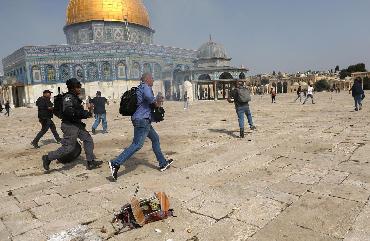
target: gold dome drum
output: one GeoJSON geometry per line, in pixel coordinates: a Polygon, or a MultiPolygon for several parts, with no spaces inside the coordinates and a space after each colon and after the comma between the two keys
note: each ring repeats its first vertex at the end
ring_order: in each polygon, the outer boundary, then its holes
{"type": "Polygon", "coordinates": [[[141,0],[70,0],[67,10],[67,15],[66,24],[70,25],[78,23],[82,23],[92,21],[100,21],[123,22],[127,21],[127,22],[143,26],[150,28],[150,21],[148,12],[141,0]]]}

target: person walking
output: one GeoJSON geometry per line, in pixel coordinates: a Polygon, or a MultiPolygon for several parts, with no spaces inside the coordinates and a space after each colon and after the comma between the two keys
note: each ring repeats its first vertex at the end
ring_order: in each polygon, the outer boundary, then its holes
{"type": "Polygon", "coordinates": [[[1,102],[0,103],[0,113],[2,113],[3,109],[4,109],[1,102]]]}
{"type": "Polygon", "coordinates": [[[299,86],[297,92],[297,97],[295,101],[296,102],[299,98],[300,100],[300,104],[302,101],[302,88],[303,87],[299,86]]]}
{"type": "Polygon", "coordinates": [[[118,171],[121,165],[123,164],[138,151],[143,147],[145,139],[148,137],[152,143],[152,148],[155,154],[156,158],[159,163],[159,170],[163,172],[170,167],[173,162],[173,159],[166,160],[161,150],[159,136],[153,127],[152,124],[153,119],[152,114],[152,106],[160,107],[164,100],[163,96],[155,98],[152,89],[153,83],[153,79],[151,74],[145,73],[141,78],[141,82],[137,90],[137,110],[131,118],[134,128],[134,135],[133,140],[131,145],[120,154],[117,158],[112,161],[109,161],[109,165],[112,177],[115,182],[118,177],[118,171]]]}
{"type": "Polygon", "coordinates": [[[101,121],[102,123],[103,129],[103,133],[107,133],[107,129],[108,127],[107,123],[106,110],[105,106],[106,104],[109,105],[109,104],[108,100],[104,97],[101,96],[101,92],[99,91],[97,91],[96,96],[90,101],[90,105],[92,105],[93,110],[94,108],[95,121],[92,127],[92,133],[95,134],[96,134],[96,130],[100,123],[101,121]]]}
{"type": "Polygon", "coordinates": [[[66,84],[69,91],[63,96],[62,109],[62,123],[61,128],[63,133],[62,146],[55,151],[50,152],[42,157],[43,167],[47,172],[50,168],[50,165],[53,160],[59,159],[72,152],[75,148],[77,144],[77,139],[83,141],[87,162],[87,169],[90,170],[98,167],[103,163],[100,161],[95,161],[96,158],[93,152],[94,148],[94,143],[93,139],[89,133],[85,128],[86,124],[82,122],[82,119],[92,118],[91,112],[85,110],[79,97],[81,90],[81,83],[75,78],[67,80],[66,84]]]}
{"type": "Polygon", "coordinates": [[[187,91],[185,91],[184,98],[184,110],[187,110],[189,107],[189,99],[187,91]]]}
{"type": "Polygon", "coordinates": [[[248,123],[251,130],[255,130],[256,128],[253,123],[252,115],[250,110],[249,103],[251,100],[251,98],[249,90],[245,87],[243,82],[242,81],[238,81],[235,89],[231,91],[228,100],[229,103],[234,103],[235,105],[235,109],[238,117],[238,121],[240,130],[240,138],[244,138],[245,136],[245,126],[244,115],[248,116],[247,117],[248,123]]]}
{"type": "Polygon", "coordinates": [[[362,101],[364,97],[364,91],[362,87],[361,79],[357,79],[359,78],[355,79],[354,83],[351,89],[352,91],[352,95],[354,99],[355,103],[355,111],[363,110],[362,109],[362,101]]]}
{"type": "Polygon", "coordinates": [[[4,115],[7,115],[9,118],[10,114],[10,109],[11,109],[9,101],[7,101],[4,106],[6,111],[4,115]]]}
{"type": "Polygon", "coordinates": [[[36,105],[38,108],[38,118],[42,128],[31,143],[31,144],[35,149],[40,148],[38,144],[38,143],[48,130],[50,129],[57,143],[59,143],[61,140],[55,126],[54,122],[52,121],[53,115],[53,104],[50,100],[52,92],[48,90],[44,90],[46,91],[43,91],[43,96],[39,97],[37,101],[36,100],[36,105]]]}
{"type": "Polygon", "coordinates": [[[306,103],[309,98],[311,98],[312,102],[312,104],[316,104],[314,102],[313,91],[314,93],[314,86],[313,88],[312,84],[310,84],[307,91],[307,95],[303,103],[303,105],[306,103]]]}
{"type": "Polygon", "coordinates": [[[271,88],[271,93],[272,103],[276,103],[276,92],[274,88],[271,88]]]}

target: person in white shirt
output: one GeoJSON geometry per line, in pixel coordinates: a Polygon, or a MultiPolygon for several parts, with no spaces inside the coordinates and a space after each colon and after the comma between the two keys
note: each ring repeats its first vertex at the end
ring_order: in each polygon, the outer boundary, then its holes
{"type": "Polygon", "coordinates": [[[313,95],[314,89],[311,83],[308,88],[306,99],[304,100],[303,105],[305,104],[309,97],[310,99],[311,97],[312,103],[312,104],[316,104],[314,103],[314,99],[313,95]]]}

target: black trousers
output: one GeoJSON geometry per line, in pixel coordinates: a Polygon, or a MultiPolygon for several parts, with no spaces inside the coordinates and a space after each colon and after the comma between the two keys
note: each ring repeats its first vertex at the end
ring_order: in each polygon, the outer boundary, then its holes
{"type": "Polygon", "coordinates": [[[46,132],[50,129],[52,133],[53,134],[56,141],[60,141],[61,139],[59,136],[58,131],[57,133],[56,127],[54,123],[51,119],[39,119],[39,121],[42,126],[42,128],[35,138],[32,142],[36,144],[38,143],[40,139],[44,136],[46,132]]]}
{"type": "Polygon", "coordinates": [[[73,151],[77,143],[77,139],[83,141],[87,161],[90,162],[95,159],[94,150],[94,143],[93,139],[89,133],[89,132],[76,126],[70,124],[62,123],[61,128],[63,133],[62,146],[55,151],[48,153],[48,160],[56,160],[65,156],[73,151]]]}

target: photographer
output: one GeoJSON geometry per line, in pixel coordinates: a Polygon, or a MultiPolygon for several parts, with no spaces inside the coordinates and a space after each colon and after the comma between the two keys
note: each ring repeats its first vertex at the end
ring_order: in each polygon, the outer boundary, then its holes
{"type": "Polygon", "coordinates": [[[152,122],[156,120],[153,117],[152,111],[152,107],[160,107],[162,104],[164,99],[163,96],[156,98],[154,96],[152,88],[153,84],[153,79],[151,74],[145,73],[141,79],[141,83],[138,87],[137,92],[137,104],[138,108],[134,114],[131,118],[134,128],[134,136],[132,144],[126,149],[114,160],[108,163],[109,165],[113,179],[117,181],[117,176],[120,166],[132,156],[139,150],[143,147],[145,139],[148,137],[152,142],[152,147],[156,157],[159,163],[159,167],[160,171],[165,171],[174,161],[171,159],[167,161],[164,156],[161,150],[160,145],[159,137],[157,133],[152,126],[152,122]]]}
{"type": "Polygon", "coordinates": [[[44,170],[48,171],[50,164],[53,160],[59,159],[67,155],[73,151],[77,144],[77,138],[83,141],[85,151],[87,160],[87,169],[90,170],[100,166],[103,163],[100,161],[95,161],[95,156],[93,152],[94,148],[94,143],[92,138],[88,131],[85,128],[87,125],[80,120],[85,119],[93,117],[90,111],[85,110],[79,97],[81,90],[81,83],[77,79],[73,78],[67,81],[66,84],[69,91],[63,96],[62,111],[62,123],[61,128],[64,135],[62,141],[62,147],[42,157],[44,170]]]}

